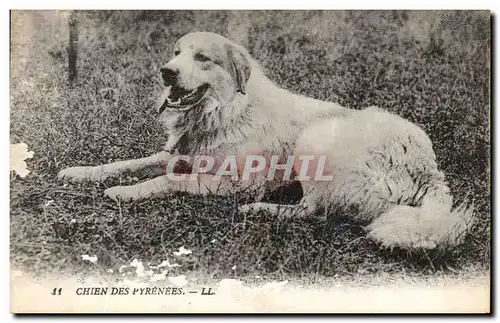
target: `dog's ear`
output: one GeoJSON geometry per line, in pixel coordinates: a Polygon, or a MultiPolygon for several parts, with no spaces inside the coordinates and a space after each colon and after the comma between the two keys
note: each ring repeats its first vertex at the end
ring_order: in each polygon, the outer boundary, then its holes
{"type": "Polygon", "coordinates": [[[246,87],[251,71],[250,59],[248,54],[245,49],[238,45],[228,45],[229,68],[236,82],[237,86],[237,91],[243,93],[241,94],[246,94],[246,87]]]}

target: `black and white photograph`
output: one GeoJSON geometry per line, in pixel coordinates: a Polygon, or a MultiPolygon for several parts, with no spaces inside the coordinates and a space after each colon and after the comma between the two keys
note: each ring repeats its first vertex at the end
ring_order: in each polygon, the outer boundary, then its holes
{"type": "Polygon", "coordinates": [[[491,314],[491,59],[491,12],[487,10],[10,10],[10,312],[21,313],[449,313],[491,314]]]}

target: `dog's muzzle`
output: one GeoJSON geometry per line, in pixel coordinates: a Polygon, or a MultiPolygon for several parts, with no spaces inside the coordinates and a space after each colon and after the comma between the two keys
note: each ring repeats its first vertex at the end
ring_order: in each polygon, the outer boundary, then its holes
{"type": "Polygon", "coordinates": [[[174,85],[170,87],[170,92],[163,103],[158,112],[161,114],[164,110],[168,108],[174,110],[184,111],[200,103],[203,99],[209,88],[209,84],[204,84],[192,90],[186,89],[178,85],[174,85]]]}

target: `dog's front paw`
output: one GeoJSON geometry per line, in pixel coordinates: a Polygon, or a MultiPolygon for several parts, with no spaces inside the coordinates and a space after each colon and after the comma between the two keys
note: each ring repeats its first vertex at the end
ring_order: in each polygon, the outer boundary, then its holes
{"type": "Polygon", "coordinates": [[[139,195],[137,191],[132,187],[134,186],[116,186],[109,188],[104,191],[104,194],[110,198],[116,201],[120,200],[125,201],[129,201],[139,199],[139,195]]]}
{"type": "Polygon", "coordinates": [[[76,182],[91,181],[103,181],[112,175],[112,173],[107,171],[101,166],[89,167],[91,166],[85,166],[81,167],[71,167],[63,170],[59,172],[57,177],[63,180],[67,180],[76,182]]]}
{"type": "Polygon", "coordinates": [[[58,179],[73,181],[78,182],[86,181],[90,181],[94,180],[95,174],[94,167],[71,167],[61,171],[57,174],[58,179]]]}
{"type": "Polygon", "coordinates": [[[415,243],[414,243],[412,247],[418,249],[427,249],[432,250],[430,249],[435,249],[438,245],[435,241],[431,240],[423,240],[415,243]]]}

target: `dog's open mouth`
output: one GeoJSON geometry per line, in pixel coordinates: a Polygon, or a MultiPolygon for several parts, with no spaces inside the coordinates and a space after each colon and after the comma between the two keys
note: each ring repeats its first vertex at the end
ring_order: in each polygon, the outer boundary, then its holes
{"type": "Polygon", "coordinates": [[[197,104],[202,100],[206,93],[209,87],[209,84],[204,84],[193,90],[188,90],[181,87],[177,85],[174,85],[171,87],[169,96],[166,98],[159,111],[160,115],[166,108],[181,110],[186,110],[193,106],[197,104]]]}

